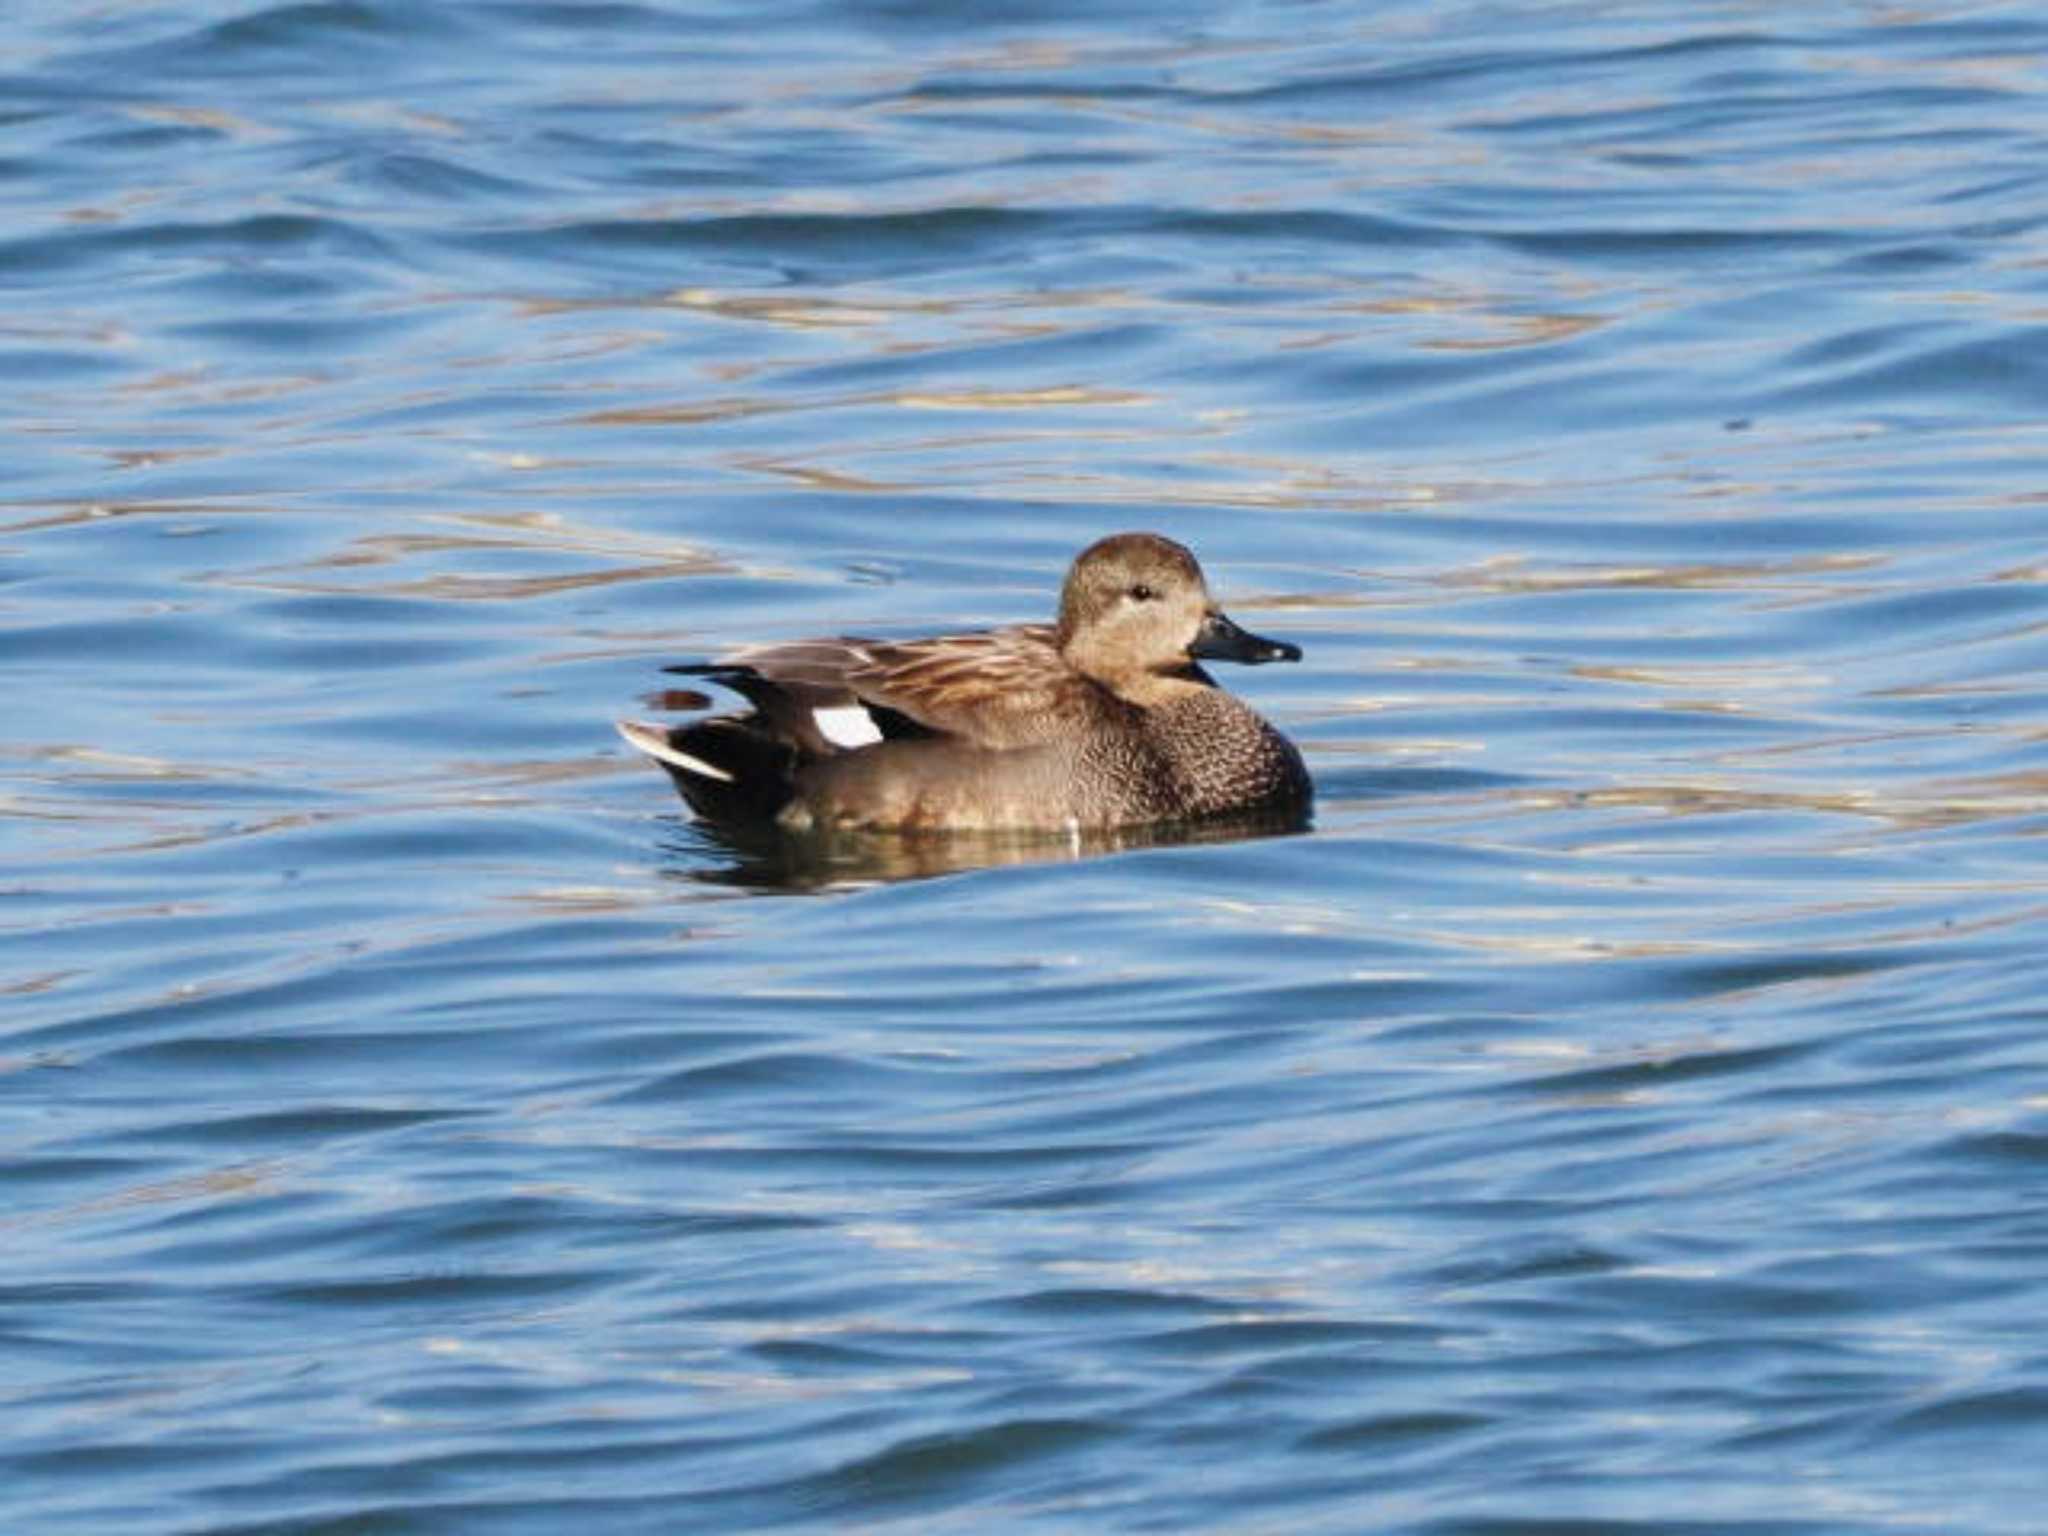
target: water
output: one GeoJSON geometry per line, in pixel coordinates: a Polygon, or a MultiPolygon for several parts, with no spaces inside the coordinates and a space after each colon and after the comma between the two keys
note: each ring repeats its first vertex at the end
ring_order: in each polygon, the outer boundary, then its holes
{"type": "Polygon", "coordinates": [[[99,3],[13,6],[0,24],[1,674],[0,1009],[0,1525],[10,1532],[1320,1531],[1512,1536],[2040,1531],[2048,1407],[2048,1049],[2043,1043],[2048,597],[2041,510],[2048,445],[2048,23],[2018,5],[624,5],[99,3]],[[679,660],[733,642],[1039,618],[1080,545],[1129,526],[1193,544],[1235,615],[1308,659],[1229,678],[1304,746],[1321,798],[1305,836],[1142,845],[1089,858],[782,856],[710,839],[610,733],[679,660]]]}

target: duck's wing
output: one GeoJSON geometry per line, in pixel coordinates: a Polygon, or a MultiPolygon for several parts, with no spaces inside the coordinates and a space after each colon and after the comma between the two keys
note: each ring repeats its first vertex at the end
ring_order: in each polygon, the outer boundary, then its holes
{"type": "Polygon", "coordinates": [[[863,703],[904,716],[923,728],[984,747],[1000,749],[1036,745],[1056,736],[1094,687],[1067,665],[1057,649],[1051,625],[1029,625],[922,640],[885,643],[868,647],[870,662],[849,674],[847,682],[863,703]]]}
{"type": "Polygon", "coordinates": [[[812,750],[829,751],[907,735],[940,734],[997,750],[1047,741],[1059,720],[1071,718],[1075,695],[1089,688],[1060,658],[1051,625],[1032,625],[906,641],[884,641],[845,636],[746,649],[715,665],[681,669],[712,678],[738,692],[812,750]]]}

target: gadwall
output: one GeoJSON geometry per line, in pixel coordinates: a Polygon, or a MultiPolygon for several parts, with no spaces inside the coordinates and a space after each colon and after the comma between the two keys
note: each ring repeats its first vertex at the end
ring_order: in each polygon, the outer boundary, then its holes
{"type": "Polygon", "coordinates": [[[753,712],[702,718],[674,728],[630,720],[617,727],[628,742],[663,766],[694,811],[710,820],[734,823],[774,820],[789,829],[840,828],[903,832],[1088,831],[1222,816],[1306,814],[1313,791],[1297,748],[1249,707],[1214,684],[1197,659],[1258,663],[1299,660],[1299,647],[1249,634],[1219,611],[1191,552],[1156,533],[1123,533],[1096,542],[1077,556],[1064,582],[1057,622],[906,641],[833,638],[746,649],[719,663],[668,669],[714,680],[748,700],[753,712]]]}

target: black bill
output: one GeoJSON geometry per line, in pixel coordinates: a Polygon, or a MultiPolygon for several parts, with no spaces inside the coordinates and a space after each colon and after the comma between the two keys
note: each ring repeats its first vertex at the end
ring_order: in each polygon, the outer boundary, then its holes
{"type": "Polygon", "coordinates": [[[1189,647],[1189,654],[1194,658],[1256,664],[1278,661],[1300,661],[1302,654],[1300,647],[1290,643],[1263,638],[1244,630],[1219,611],[1210,610],[1189,647]]]}

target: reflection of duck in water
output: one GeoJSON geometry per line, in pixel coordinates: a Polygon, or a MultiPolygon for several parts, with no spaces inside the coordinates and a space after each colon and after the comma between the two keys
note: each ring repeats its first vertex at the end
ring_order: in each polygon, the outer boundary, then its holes
{"type": "Polygon", "coordinates": [[[835,891],[998,868],[1082,861],[1117,853],[1238,843],[1302,832],[1306,823],[1303,815],[1270,812],[1052,835],[1043,831],[919,833],[822,830],[792,835],[771,822],[741,825],[700,821],[673,824],[660,839],[660,850],[669,856],[666,877],[691,883],[789,893],[835,891]]]}
{"type": "Polygon", "coordinates": [[[1126,533],[1101,540],[1080,553],[1065,580],[1057,622],[902,642],[826,639],[746,650],[721,663],[672,669],[713,679],[749,700],[753,712],[700,719],[674,729],[632,721],[618,727],[630,744],[662,764],[695,812],[728,825],[773,821],[790,830],[1076,834],[1221,817],[1305,818],[1313,791],[1298,750],[1250,708],[1212,683],[1199,660],[1296,661],[1299,648],[1248,634],[1216,608],[1192,553],[1158,534],[1126,533]]]}

